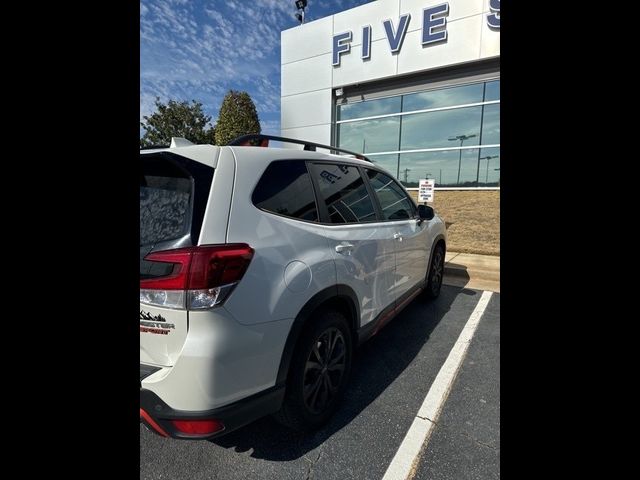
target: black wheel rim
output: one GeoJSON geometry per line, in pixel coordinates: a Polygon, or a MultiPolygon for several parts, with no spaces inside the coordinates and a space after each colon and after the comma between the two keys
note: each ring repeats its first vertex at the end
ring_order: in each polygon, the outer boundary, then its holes
{"type": "Polygon", "coordinates": [[[303,384],[303,396],[305,405],[314,415],[323,412],[335,397],[338,392],[342,382],[346,366],[346,345],[343,334],[339,329],[333,327],[324,331],[314,342],[306,363],[303,384]]]}
{"type": "Polygon", "coordinates": [[[438,249],[435,253],[432,268],[431,281],[431,285],[433,290],[437,290],[439,288],[442,281],[443,269],[443,259],[442,250],[438,249]]]}

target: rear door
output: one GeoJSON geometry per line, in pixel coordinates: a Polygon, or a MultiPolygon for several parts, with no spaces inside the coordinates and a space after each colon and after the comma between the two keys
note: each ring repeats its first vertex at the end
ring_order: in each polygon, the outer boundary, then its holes
{"type": "MultiPolygon", "coordinates": [[[[214,171],[213,167],[167,152],[140,154],[140,280],[152,280],[166,278],[174,274],[174,265],[170,263],[149,261],[146,257],[151,253],[196,245],[214,171]]],[[[175,361],[186,338],[188,327],[188,314],[184,306],[184,293],[179,290],[158,291],[140,288],[140,363],[171,367],[175,361]]]]}
{"type": "Polygon", "coordinates": [[[384,223],[393,230],[391,234],[394,239],[396,266],[391,289],[395,300],[399,303],[405,300],[405,295],[411,294],[414,288],[424,280],[429,258],[427,221],[417,221],[417,208],[402,186],[389,175],[373,169],[365,169],[366,174],[378,200],[384,223]]]}
{"type": "Polygon", "coordinates": [[[351,286],[355,291],[360,302],[361,327],[373,320],[388,306],[394,302],[391,280],[395,270],[395,254],[392,227],[379,222],[373,200],[358,167],[347,164],[324,162],[314,162],[310,165],[318,193],[322,220],[326,225],[324,229],[334,256],[337,274],[337,283],[351,286]]]}

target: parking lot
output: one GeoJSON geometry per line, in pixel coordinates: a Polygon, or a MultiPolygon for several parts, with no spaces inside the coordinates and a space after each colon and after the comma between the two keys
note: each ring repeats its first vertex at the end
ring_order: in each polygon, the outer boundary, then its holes
{"type": "MultiPolygon", "coordinates": [[[[392,461],[435,379],[480,299],[482,291],[444,285],[440,297],[434,301],[415,301],[357,352],[350,386],[343,405],[329,424],[315,434],[306,436],[289,431],[270,418],[265,418],[211,442],[181,441],[164,439],[140,427],[140,479],[149,479],[381,479],[392,461]]],[[[452,388],[429,438],[411,472],[412,477],[418,479],[491,479],[500,477],[500,293],[493,293],[479,323],[452,388]]]]}

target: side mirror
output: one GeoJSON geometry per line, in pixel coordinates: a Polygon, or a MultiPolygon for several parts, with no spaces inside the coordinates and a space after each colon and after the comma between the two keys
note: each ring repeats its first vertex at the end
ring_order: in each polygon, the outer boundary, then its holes
{"type": "Polygon", "coordinates": [[[420,204],[422,205],[418,205],[418,216],[420,220],[430,220],[434,218],[435,214],[435,213],[432,207],[425,205],[420,204]]]}

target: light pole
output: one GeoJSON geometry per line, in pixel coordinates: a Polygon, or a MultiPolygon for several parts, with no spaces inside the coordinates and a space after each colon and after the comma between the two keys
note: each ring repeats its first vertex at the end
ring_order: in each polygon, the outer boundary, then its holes
{"type": "Polygon", "coordinates": [[[302,24],[304,23],[305,15],[305,10],[304,10],[307,5],[307,0],[296,0],[295,3],[296,7],[298,11],[295,15],[298,21],[302,24]]]}
{"type": "Polygon", "coordinates": [[[494,156],[487,155],[489,156],[481,157],[480,156],[480,160],[485,159],[487,160],[486,170],[486,174],[485,183],[486,185],[488,182],[488,175],[489,165],[490,159],[497,158],[499,158],[499,155],[492,155],[494,156]]]}
{"type": "Polygon", "coordinates": [[[411,169],[406,168],[402,171],[404,172],[404,183],[407,184],[408,182],[408,172],[412,171],[411,170],[411,169]]]}
{"type": "MultiPolygon", "coordinates": [[[[466,140],[478,136],[475,134],[471,134],[469,135],[458,135],[454,137],[449,137],[448,140],[450,141],[454,141],[459,140],[460,142],[460,147],[462,147],[464,141],[466,140]]],[[[459,164],[458,168],[457,183],[455,184],[459,185],[460,181],[461,164],[461,160],[462,148],[460,148],[459,153],[459,164]]]]}

